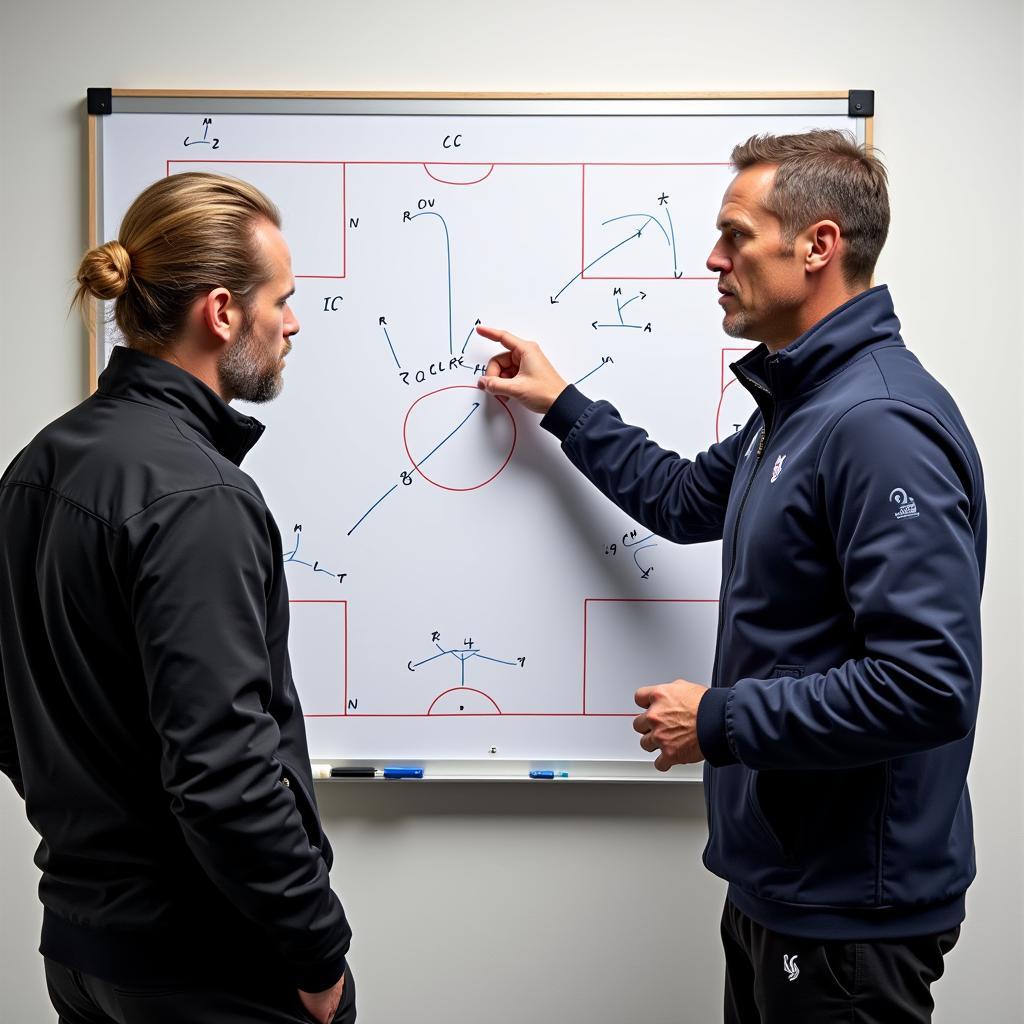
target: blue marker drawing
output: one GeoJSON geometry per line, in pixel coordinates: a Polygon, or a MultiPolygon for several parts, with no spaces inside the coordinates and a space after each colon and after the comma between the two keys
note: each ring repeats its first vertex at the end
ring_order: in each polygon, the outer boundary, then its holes
{"type": "Polygon", "coordinates": [[[310,568],[317,573],[323,573],[334,577],[341,581],[348,574],[344,573],[335,573],[321,566],[318,560],[311,562],[300,559],[298,556],[302,535],[302,530],[301,526],[296,526],[294,533],[295,541],[293,549],[284,555],[283,560],[285,564],[292,563],[310,568]]]}
{"type": "Polygon", "coordinates": [[[646,226],[646,222],[639,230],[630,235],[588,264],[562,287],[557,294],[549,299],[552,304],[557,303],[560,296],[566,289],[582,276],[583,274],[597,263],[628,242],[641,237],[642,232],[646,226]]]}
{"type": "MultiPolygon", "coordinates": [[[[645,537],[635,540],[629,540],[629,534],[623,535],[622,542],[623,546],[627,548],[643,544],[650,540],[655,536],[652,532],[645,537]]],[[[651,546],[658,546],[656,545],[648,545],[651,546]]]]}
{"type": "Polygon", "coordinates": [[[637,557],[641,551],[658,546],[655,544],[646,544],[637,548],[634,552],[634,561],[637,567],[640,571],[643,579],[647,579],[653,571],[654,566],[652,565],[645,569],[641,565],[637,557]]]}
{"type": "Polygon", "coordinates": [[[616,302],[620,323],[624,325],[624,321],[622,317],[622,311],[632,303],[638,299],[642,299],[647,296],[642,291],[624,303],[619,302],[618,298],[616,298],[616,302]]]}
{"type": "Polygon", "coordinates": [[[435,216],[440,220],[444,228],[446,245],[448,286],[449,354],[453,354],[452,309],[452,286],[451,253],[450,239],[447,225],[442,215],[434,211],[427,210],[410,216],[410,220],[426,215],[435,216]]]}
{"type": "MultiPolygon", "coordinates": [[[[480,406],[481,402],[474,402],[469,412],[457,426],[426,455],[412,466],[414,470],[419,468],[464,426],[480,406]]],[[[394,485],[383,495],[362,515],[348,532],[346,536],[350,536],[375,508],[398,488],[398,484],[394,485]]],[[[403,483],[411,483],[411,475],[409,471],[403,471],[400,476],[403,483]]]]}
{"type": "Polygon", "coordinates": [[[610,361],[607,357],[602,359],[601,363],[582,377],[575,381],[573,385],[577,385],[599,370],[610,361]]]}
{"type": "Polygon", "coordinates": [[[673,254],[673,273],[675,277],[679,276],[676,244],[673,224],[670,211],[667,204],[665,208],[668,219],[671,235],[671,242],[673,254]]]}
{"type": "Polygon", "coordinates": [[[642,291],[625,302],[621,304],[617,295],[620,290],[618,287],[612,292],[615,299],[617,312],[619,323],[600,323],[594,320],[591,325],[594,330],[607,328],[616,329],[635,329],[644,330],[643,325],[637,324],[626,323],[623,317],[623,310],[632,303],[638,300],[642,300],[646,298],[646,294],[642,291]]]}
{"type": "Polygon", "coordinates": [[[647,213],[637,213],[635,214],[629,214],[618,216],[602,222],[602,226],[609,224],[622,219],[643,217],[647,219],[640,229],[641,233],[651,221],[657,224],[665,237],[667,244],[670,244],[669,236],[664,227],[657,216],[647,213]]]}
{"type": "Polygon", "coordinates": [[[525,658],[510,661],[487,656],[472,646],[473,640],[465,641],[468,646],[462,648],[446,649],[435,641],[434,645],[439,653],[416,662],[409,661],[406,666],[410,671],[414,671],[419,667],[446,656],[452,656],[460,662],[461,677],[460,686],[466,687],[466,662],[474,658],[478,658],[495,663],[513,667],[518,664],[522,666],[525,661],[525,658]]]}
{"type": "Polygon", "coordinates": [[[386,325],[382,324],[383,330],[393,357],[397,367],[401,370],[401,365],[395,352],[395,350],[389,335],[386,325]]]}
{"type": "Polygon", "coordinates": [[[190,137],[186,135],[183,145],[187,147],[198,144],[211,145],[213,149],[219,149],[219,138],[209,139],[208,134],[209,128],[212,123],[212,118],[203,118],[203,135],[202,139],[195,139],[190,141],[190,137]]]}
{"type": "Polygon", "coordinates": [[[480,402],[474,402],[470,411],[462,421],[437,445],[432,449],[430,453],[414,465],[414,469],[418,469],[421,466],[455,434],[472,416],[480,406],[480,402]]]}
{"type": "Polygon", "coordinates": [[[346,536],[350,536],[355,530],[378,505],[382,502],[392,493],[397,489],[398,485],[396,484],[389,489],[385,494],[380,497],[354,525],[348,532],[346,536]]]}
{"type": "Polygon", "coordinates": [[[644,231],[651,222],[655,223],[661,231],[665,238],[666,244],[672,246],[674,251],[674,245],[660,220],[657,216],[647,213],[633,213],[614,217],[602,222],[602,226],[624,219],[637,218],[646,218],[638,230],[588,264],[576,275],[554,296],[549,299],[552,304],[556,303],[563,292],[593,266],[630,240],[639,239],[644,231]]]}

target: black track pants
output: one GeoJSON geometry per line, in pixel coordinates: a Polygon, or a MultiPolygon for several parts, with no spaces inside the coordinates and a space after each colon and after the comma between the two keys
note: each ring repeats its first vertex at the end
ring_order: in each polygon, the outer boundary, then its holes
{"type": "Polygon", "coordinates": [[[930,1024],[933,1004],[929,986],[943,974],[943,957],[957,942],[959,927],[940,934],[899,940],[871,942],[820,941],[783,935],[758,925],[726,900],[721,929],[726,961],[724,1024],[930,1024]]]}
{"type": "MultiPolygon", "coordinates": [[[[261,978],[257,970],[245,985],[234,983],[223,988],[206,985],[194,987],[167,986],[156,989],[122,987],[67,968],[48,959],[44,962],[50,999],[58,1013],[59,1024],[311,1024],[295,989],[286,984],[261,978]]],[[[333,1024],[353,1024],[356,1018],[355,988],[350,970],[347,975],[342,1001],[333,1024]]]]}

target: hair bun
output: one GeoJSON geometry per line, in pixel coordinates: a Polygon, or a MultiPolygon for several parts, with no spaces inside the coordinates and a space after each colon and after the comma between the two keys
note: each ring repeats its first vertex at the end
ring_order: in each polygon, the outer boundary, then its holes
{"type": "Polygon", "coordinates": [[[113,240],[87,252],[83,258],[77,276],[80,286],[98,299],[115,299],[127,289],[131,273],[131,259],[128,252],[119,241],[113,240]]]}

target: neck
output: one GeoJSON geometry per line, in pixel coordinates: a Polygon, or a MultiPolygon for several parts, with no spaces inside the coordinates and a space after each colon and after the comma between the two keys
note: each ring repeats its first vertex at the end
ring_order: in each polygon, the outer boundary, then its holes
{"type": "Polygon", "coordinates": [[[779,335],[771,339],[764,339],[764,344],[773,353],[781,351],[836,309],[867,289],[869,285],[855,285],[848,287],[844,284],[824,289],[793,309],[789,324],[785,324],[779,335]]]}
{"type": "Polygon", "coordinates": [[[197,353],[184,344],[172,344],[156,355],[194,376],[214,392],[226,403],[230,403],[232,396],[226,393],[219,376],[217,360],[213,354],[197,353]]]}

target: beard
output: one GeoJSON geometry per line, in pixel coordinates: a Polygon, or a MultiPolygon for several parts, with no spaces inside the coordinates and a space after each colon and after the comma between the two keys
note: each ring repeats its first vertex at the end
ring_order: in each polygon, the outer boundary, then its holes
{"type": "Polygon", "coordinates": [[[750,319],[744,311],[739,311],[730,317],[728,315],[723,318],[722,327],[723,331],[730,337],[737,339],[748,340],[758,340],[750,338],[748,333],[751,329],[750,319]]]}
{"type": "Polygon", "coordinates": [[[270,355],[260,345],[253,328],[253,321],[248,312],[243,310],[242,326],[238,338],[222,355],[218,363],[218,369],[222,390],[236,399],[258,404],[271,401],[281,393],[283,382],[279,361],[276,354],[270,355]]]}

